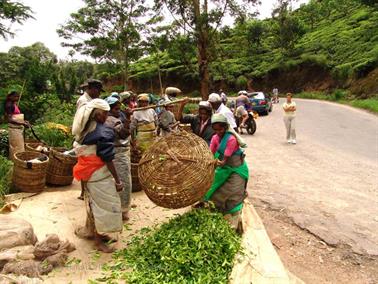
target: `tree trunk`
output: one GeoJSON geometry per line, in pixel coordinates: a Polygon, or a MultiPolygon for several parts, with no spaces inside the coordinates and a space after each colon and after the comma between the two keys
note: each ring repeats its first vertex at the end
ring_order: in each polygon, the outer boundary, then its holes
{"type": "MultiPolygon", "coordinates": [[[[208,30],[209,30],[207,21],[203,21],[201,18],[200,1],[198,0],[193,0],[195,20],[196,26],[197,37],[198,59],[199,74],[200,84],[200,93],[203,100],[207,100],[209,93],[209,80],[208,59],[208,54],[207,52],[209,39],[208,36],[208,30]]],[[[204,12],[203,10],[202,15],[207,14],[207,0],[205,0],[203,7],[204,7],[204,12]]]]}
{"type": "Polygon", "coordinates": [[[203,100],[207,100],[208,99],[209,91],[209,73],[208,66],[207,45],[207,41],[202,38],[199,39],[198,48],[198,52],[199,54],[198,59],[199,69],[200,89],[200,93],[203,100]]]}

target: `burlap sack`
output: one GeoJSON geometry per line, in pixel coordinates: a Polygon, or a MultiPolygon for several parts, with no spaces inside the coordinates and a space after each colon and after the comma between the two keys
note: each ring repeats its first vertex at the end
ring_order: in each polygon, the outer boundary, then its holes
{"type": "Polygon", "coordinates": [[[5,215],[0,215],[0,251],[4,249],[12,248],[18,246],[33,245],[37,242],[37,238],[34,233],[33,228],[30,223],[26,222],[25,220],[12,217],[5,215]]]}

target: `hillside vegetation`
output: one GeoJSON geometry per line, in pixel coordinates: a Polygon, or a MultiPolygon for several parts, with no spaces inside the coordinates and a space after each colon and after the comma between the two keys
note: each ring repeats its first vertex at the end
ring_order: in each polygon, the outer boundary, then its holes
{"type": "MultiPolygon", "coordinates": [[[[283,91],[321,91],[339,88],[351,88],[356,95],[372,95],[378,93],[377,72],[372,72],[378,67],[378,9],[373,6],[366,6],[353,1],[334,1],[340,3],[333,6],[325,7],[330,1],[322,1],[322,5],[314,0],[294,12],[288,11],[269,19],[240,21],[233,28],[225,27],[213,37],[214,45],[210,51],[212,62],[210,66],[213,90],[221,87],[229,89],[248,88],[270,90],[275,85],[283,91]]],[[[195,50],[175,41],[175,45],[160,54],[159,60],[164,83],[182,86],[188,93],[198,88],[195,50]]],[[[133,86],[148,91],[152,88],[157,90],[157,56],[142,58],[131,67],[133,86]]]]}

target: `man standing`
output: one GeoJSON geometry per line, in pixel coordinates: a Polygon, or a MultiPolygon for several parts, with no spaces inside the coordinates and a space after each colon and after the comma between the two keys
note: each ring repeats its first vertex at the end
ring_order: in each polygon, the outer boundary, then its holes
{"type": "Polygon", "coordinates": [[[278,93],[278,89],[276,88],[274,88],[273,91],[273,103],[279,103],[278,93]]]}
{"type": "MultiPolygon", "coordinates": [[[[78,115],[78,110],[82,107],[84,106],[92,100],[99,97],[101,92],[104,92],[102,82],[98,80],[94,79],[89,79],[86,83],[80,86],[80,89],[84,89],[85,90],[83,94],[81,95],[77,101],[76,106],[76,111],[73,123],[72,132],[73,136],[74,134],[75,136],[74,148],[77,143],[78,143],[76,135],[76,130],[81,122],[80,119],[81,116],[78,115]]],[[[83,185],[82,183],[82,188],[80,196],[78,198],[82,200],[84,200],[84,190],[83,185]]]]}
{"type": "Polygon", "coordinates": [[[283,104],[284,116],[284,121],[286,128],[286,133],[287,143],[292,144],[296,144],[296,132],[295,127],[296,107],[296,103],[292,101],[292,95],[291,93],[287,93],[287,99],[286,103],[283,104]]]}
{"type": "Polygon", "coordinates": [[[222,100],[219,94],[213,93],[209,95],[208,103],[209,102],[210,103],[215,113],[223,114],[226,117],[229,124],[235,131],[237,131],[237,127],[234,116],[231,110],[226,106],[222,103],[222,100]]]}
{"type": "Polygon", "coordinates": [[[224,105],[227,105],[227,96],[224,92],[223,89],[220,89],[219,91],[222,102],[224,105]]]}
{"type": "Polygon", "coordinates": [[[86,83],[80,86],[81,88],[85,89],[85,91],[83,95],[81,95],[77,101],[76,105],[76,109],[78,109],[93,99],[97,98],[99,97],[101,92],[104,92],[102,82],[98,80],[94,79],[89,79],[86,83]]]}

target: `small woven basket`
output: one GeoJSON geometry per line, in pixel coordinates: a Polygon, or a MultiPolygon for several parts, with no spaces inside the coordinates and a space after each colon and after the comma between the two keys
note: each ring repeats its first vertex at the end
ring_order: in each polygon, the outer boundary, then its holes
{"type": "Polygon", "coordinates": [[[215,165],[213,156],[206,142],[196,135],[183,131],[179,131],[170,134],[157,140],[145,153],[139,163],[139,180],[148,197],[156,204],[162,207],[169,208],[182,208],[193,204],[201,199],[209,189],[213,181],[215,165]]]}
{"type": "Polygon", "coordinates": [[[14,163],[13,178],[12,178],[15,189],[20,191],[27,192],[39,192],[43,190],[45,186],[46,180],[46,172],[49,160],[47,156],[41,153],[33,152],[19,152],[14,155],[14,163]],[[34,162],[32,163],[28,161],[41,157],[42,156],[47,160],[40,162],[34,162]]]}
{"type": "Polygon", "coordinates": [[[28,151],[32,152],[41,153],[48,155],[49,155],[49,151],[38,150],[36,149],[40,146],[45,147],[47,146],[41,142],[33,142],[31,143],[25,143],[25,150],[28,151]]]}
{"type": "Polygon", "coordinates": [[[67,149],[58,147],[56,148],[50,148],[49,161],[47,169],[46,183],[53,185],[59,185],[63,186],[72,184],[73,180],[73,168],[77,161],[77,157],[72,156],[68,155],[64,155],[63,153],[67,149]]]}

